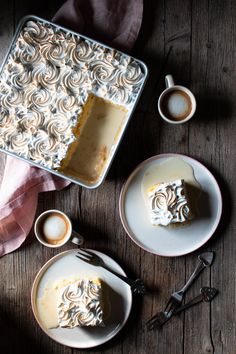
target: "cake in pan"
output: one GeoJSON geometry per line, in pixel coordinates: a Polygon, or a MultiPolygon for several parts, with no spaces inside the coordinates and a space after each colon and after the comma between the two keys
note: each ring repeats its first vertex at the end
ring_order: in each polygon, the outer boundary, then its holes
{"type": "Polygon", "coordinates": [[[10,152],[47,168],[93,183],[98,180],[103,172],[113,147],[139,92],[144,79],[144,74],[138,61],[118,51],[108,48],[49,23],[35,19],[27,21],[20,31],[14,43],[0,74],[0,148],[10,152]]]}

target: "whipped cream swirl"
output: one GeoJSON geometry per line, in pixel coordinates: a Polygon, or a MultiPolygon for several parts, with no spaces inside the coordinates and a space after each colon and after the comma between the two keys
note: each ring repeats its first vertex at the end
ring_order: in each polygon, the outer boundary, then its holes
{"type": "Polygon", "coordinates": [[[184,222],[188,220],[190,215],[190,211],[185,194],[184,187],[184,180],[176,180],[168,183],[162,183],[158,185],[152,187],[148,194],[148,199],[150,214],[150,220],[153,225],[161,225],[166,226],[172,223],[180,222],[180,223],[184,222]]]}
{"type": "Polygon", "coordinates": [[[73,328],[77,326],[103,326],[103,310],[101,306],[101,284],[96,283],[91,280],[80,280],[66,287],[61,296],[57,309],[59,326],[62,327],[73,328]]]}

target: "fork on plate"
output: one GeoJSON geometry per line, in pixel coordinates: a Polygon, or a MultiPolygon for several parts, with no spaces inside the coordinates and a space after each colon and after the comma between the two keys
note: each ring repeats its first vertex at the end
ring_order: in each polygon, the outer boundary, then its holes
{"type": "Polygon", "coordinates": [[[105,268],[107,270],[125,282],[130,286],[132,292],[136,294],[141,294],[139,295],[146,293],[146,288],[142,280],[138,279],[134,280],[120,274],[112,269],[108,266],[106,264],[97,254],[89,250],[85,249],[80,249],[76,255],[76,257],[92,265],[105,268]]]}

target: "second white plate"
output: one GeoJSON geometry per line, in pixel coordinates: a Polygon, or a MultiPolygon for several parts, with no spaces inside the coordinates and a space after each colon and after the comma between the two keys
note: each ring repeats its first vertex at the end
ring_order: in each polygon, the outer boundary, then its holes
{"type": "Polygon", "coordinates": [[[216,229],[219,223],[222,211],[222,196],[218,185],[214,177],[207,168],[197,161],[187,156],[178,154],[164,154],[157,155],[144,161],[133,171],[124,185],[121,192],[119,205],[121,221],[126,231],[133,241],[148,252],[163,256],[181,256],[192,252],[202,246],[212,235],[216,229]],[[151,166],[162,163],[166,160],[174,157],[181,158],[191,166],[193,170],[195,178],[202,187],[202,191],[199,202],[200,207],[200,215],[190,223],[180,228],[156,227],[151,224],[147,217],[147,213],[141,190],[141,185],[144,173],[151,166]]]}
{"type": "MultiPolygon", "coordinates": [[[[121,329],[127,320],[130,313],[132,302],[132,294],[129,286],[121,280],[108,271],[101,267],[93,266],[75,257],[77,250],[70,250],[61,253],[49,260],[41,269],[37,275],[34,282],[31,294],[31,302],[34,315],[38,323],[45,333],[54,340],[69,347],[80,348],[88,348],[97,346],[113,338],[121,329]],[[48,283],[52,283],[56,280],[73,276],[73,275],[82,277],[98,277],[104,281],[109,290],[110,316],[105,322],[105,327],[78,327],[71,329],[63,328],[49,329],[45,328],[39,315],[37,307],[37,299],[42,297],[44,290],[48,283]]],[[[125,275],[121,267],[112,259],[108,256],[100,252],[92,250],[99,255],[107,265],[120,274],[125,275]]]]}

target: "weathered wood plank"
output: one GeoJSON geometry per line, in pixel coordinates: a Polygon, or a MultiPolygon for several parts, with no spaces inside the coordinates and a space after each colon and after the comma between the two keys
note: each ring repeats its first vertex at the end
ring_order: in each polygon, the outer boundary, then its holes
{"type": "MultiPolygon", "coordinates": [[[[185,2],[184,7],[182,1],[165,1],[164,18],[164,49],[165,53],[168,57],[164,72],[161,78],[161,91],[165,89],[164,76],[167,74],[172,74],[176,84],[189,86],[190,70],[191,31],[191,8],[189,2],[185,2]]],[[[177,290],[183,285],[185,277],[185,257],[160,259],[158,256],[156,262],[156,270],[159,274],[160,280],[159,286],[161,290],[160,295],[160,299],[157,306],[159,310],[163,309],[171,293],[175,290],[177,290]]],[[[188,154],[188,128],[189,124],[175,126],[164,122],[160,117],[159,135],[160,147],[159,153],[166,153],[171,152],[188,154]]],[[[157,333],[154,330],[152,342],[156,337],[157,349],[160,353],[177,354],[182,352],[183,344],[183,321],[179,319],[173,319],[173,322],[167,324],[165,328],[157,333]]]]}
{"type": "Polygon", "coordinates": [[[211,50],[214,61],[214,65],[209,80],[215,89],[215,102],[217,145],[216,152],[219,156],[218,165],[212,166],[216,170],[217,176],[221,184],[223,195],[223,203],[224,209],[221,227],[216,236],[212,241],[217,253],[218,261],[212,270],[211,281],[219,290],[219,297],[212,303],[211,310],[212,339],[215,350],[215,353],[227,353],[231,354],[235,353],[235,340],[236,336],[235,319],[236,315],[235,300],[235,288],[236,284],[235,277],[235,256],[236,248],[235,241],[236,219],[235,206],[236,190],[234,186],[235,166],[236,106],[236,96],[235,81],[236,77],[235,62],[236,32],[235,18],[236,14],[236,5],[234,1],[229,1],[225,2],[223,7],[219,1],[215,2],[211,1],[209,10],[212,14],[210,24],[213,41],[211,50]]]}
{"type": "MultiPolygon", "coordinates": [[[[195,116],[190,123],[189,130],[189,154],[204,162],[211,160],[213,154],[216,162],[218,158],[213,150],[209,149],[209,142],[207,138],[211,132],[211,142],[213,145],[216,141],[216,121],[212,118],[209,126],[203,118],[207,116],[202,112],[202,98],[208,96],[209,88],[209,66],[209,43],[210,41],[208,29],[210,15],[207,1],[200,2],[192,2],[192,11],[191,15],[192,19],[191,46],[191,88],[196,96],[197,102],[197,111],[195,116]],[[204,31],[199,29],[204,27],[204,31]]],[[[184,353],[200,353],[212,353],[213,349],[211,341],[210,304],[202,304],[190,310],[182,317],[185,322],[184,345],[184,353]]],[[[186,297],[186,301],[197,295],[200,291],[201,286],[210,286],[210,270],[205,270],[189,291],[186,297]]],[[[195,254],[187,258],[187,266],[186,271],[188,275],[192,272],[197,261],[197,256],[200,252],[195,252],[195,254]]],[[[203,251],[205,247],[200,250],[203,251]]]]}

